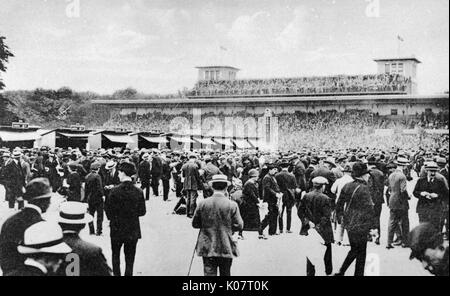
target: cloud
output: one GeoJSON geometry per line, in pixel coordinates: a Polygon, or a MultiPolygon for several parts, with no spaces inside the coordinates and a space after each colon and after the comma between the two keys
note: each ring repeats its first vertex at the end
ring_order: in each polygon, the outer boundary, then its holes
{"type": "Polygon", "coordinates": [[[265,37],[266,37],[265,33],[262,28],[264,27],[263,25],[265,18],[266,20],[269,16],[268,12],[260,11],[250,15],[243,15],[236,18],[227,34],[227,36],[232,42],[241,47],[246,48],[252,48],[256,47],[261,44],[266,42],[265,37]]]}
{"type": "Polygon", "coordinates": [[[293,50],[300,49],[305,42],[307,35],[307,10],[302,7],[297,7],[294,11],[294,17],[291,22],[287,24],[276,39],[277,42],[283,51],[288,51],[293,50]]]}

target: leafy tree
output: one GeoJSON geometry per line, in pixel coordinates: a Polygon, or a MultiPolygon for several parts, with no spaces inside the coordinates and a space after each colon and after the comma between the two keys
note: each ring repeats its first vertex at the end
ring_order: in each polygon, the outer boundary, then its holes
{"type": "Polygon", "coordinates": [[[115,91],[112,96],[112,99],[115,100],[126,100],[135,99],[137,96],[137,92],[135,89],[131,88],[125,88],[127,89],[119,90],[115,91]]]}
{"type": "MultiPolygon", "coordinates": [[[[7,67],[6,66],[9,60],[9,58],[14,56],[10,51],[8,46],[4,43],[5,37],[1,36],[0,36],[0,72],[6,72],[7,67]]],[[[0,90],[4,88],[5,86],[1,78],[0,79],[0,90]]]]}

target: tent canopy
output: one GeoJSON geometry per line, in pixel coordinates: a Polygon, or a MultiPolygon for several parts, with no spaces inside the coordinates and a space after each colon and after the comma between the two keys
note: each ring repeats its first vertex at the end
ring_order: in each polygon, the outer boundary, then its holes
{"type": "Polygon", "coordinates": [[[232,141],[236,144],[237,148],[242,149],[248,149],[253,147],[249,144],[249,142],[248,141],[241,139],[237,139],[232,141]]]}
{"type": "Polygon", "coordinates": [[[172,137],[170,138],[176,142],[187,143],[194,143],[190,138],[186,137],[172,137]]]}
{"type": "Polygon", "coordinates": [[[229,138],[221,139],[223,138],[214,138],[214,141],[222,145],[231,146],[233,146],[233,144],[229,138]]]}
{"type": "Polygon", "coordinates": [[[199,138],[195,137],[194,140],[202,144],[207,145],[215,145],[217,144],[210,139],[212,138],[199,138]]]}
{"type": "Polygon", "coordinates": [[[58,134],[65,136],[63,137],[74,138],[88,138],[89,136],[89,134],[87,133],[80,134],[78,133],[60,133],[58,134]]]}
{"type": "Polygon", "coordinates": [[[143,138],[147,141],[153,143],[166,143],[168,142],[166,138],[164,137],[152,137],[140,136],[143,138]]]}
{"type": "Polygon", "coordinates": [[[40,137],[36,132],[20,132],[4,131],[0,131],[0,139],[5,142],[24,141],[33,141],[40,137]]]}
{"type": "Polygon", "coordinates": [[[129,135],[108,135],[104,134],[104,136],[108,139],[113,142],[120,143],[135,143],[129,135]]]}

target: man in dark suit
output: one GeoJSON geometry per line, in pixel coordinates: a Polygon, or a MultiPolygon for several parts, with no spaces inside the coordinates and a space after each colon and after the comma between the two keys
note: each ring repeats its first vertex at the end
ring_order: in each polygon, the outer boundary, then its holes
{"type": "Polygon", "coordinates": [[[67,200],[70,201],[81,201],[81,184],[82,182],[80,174],[78,173],[78,169],[79,165],[74,162],[72,162],[68,164],[68,174],[67,179],[68,191],[67,200]]]}
{"type": "MultiPolygon", "coordinates": [[[[446,159],[442,157],[439,157],[436,161],[440,168],[440,169],[439,173],[446,179],[447,183],[448,186],[450,182],[449,175],[449,165],[446,159]]],[[[449,234],[449,206],[448,199],[446,203],[445,201],[444,204],[442,214],[443,218],[441,220],[441,229],[446,228],[446,237],[448,240],[449,234]]]]}
{"type": "Polygon", "coordinates": [[[25,176],[22,169],[21,162],[22,153],[18,150],[14,150],[12,154],[12,160],[8,161],[4,168],[2,172],[3,176],[3,183],[5,187],[5,190],[8,194],[8,200],[9,208],[13,209],[17,200],[18,204],[18,208],[20,209],[24,207],[23,197],[25,185],[26,185],[25,176]]]}
{"type": "Polygon", "coordinates": [[[92,216],[86,213],[86,208],[85,204],[78,202],[66,202],[61,204],[58,222],[63,231],[63,241],[72,249],[72,253],[79,256],[79,268],[75,274],[68,274],[69,270],[68,262],[64,262],[60,270],[60,275],[75,276],[109,276],[112,274],[104,256],[101,248],[95,245],[82,240],[79,235],[80,231],[84,228],[87,223],[91,223],[93,219],[92,216]]]}
{"type": "Polygon", "coordinates": [[[262,221],[260,226],[259,233],[259,239],[268,239],[264,236],[263,232],[266,227],[269,226],[269,235],[276,235],[277,227],[277,223],[279,212],[279,204],[281,203],[282,195],[278,184],[275,178],[276,173],[277,174],[278,170],[277,166],[273,164],[268,164],[267,167],[269,171],[264,177],[262,181],[263,193],[263,199],[268,205],[268,213],[262,221]]]}
{"type": "Polygon", "coordinates": [[[160,156],[159,155],[158,151],[154,150],[153,153],[151,165],[151,182],[153,193],[155,196],[159,196],[159,183],[161,179],[162,173],[162,168],[163,162],[160,156]]]}
{"type": "Polygon", "coordinates": [[[443,178],[437,178],[436,174],[439,169],[438,165],[432,161],[425,164],[425,169],[427,173],[426,177],[421,177],[417,182],[413,193],[416,198],[418,198],[417,211],[420,223],[424,223],[428,222],[438,229],[440,228],[442,216],[442,210],[445,204],[448,204],[449,194],[448,187],[443,178]]]}
{"type": "Polygon", "coordinates": [[[104,194],[102,182],[100,175],[99,176],[100,163],[95,162],[90,165],[90,172],[86,178],[85,189],[85,193],[86,201],[88,205],[88,211],[90,215],[94,216],[95,213],[97,213],[97,229],[96,233],[93,221],[89,222],[89,228],[90,234],[95,234],[99,236],[102,234],[102,227],[104,215],[104,199],[103,201],[104,194]]]}
{"type": "Polygon", "coordinates": [[[306,169],[303,163],[296,154],[295,156],[291,156],[290,160],[292,164],[292,172],[294,175],[296,179],[297,186],[303,191],[307,190],[306,189],[306,179],[305,175],[306,169]]]}
{"type": "Polygon", "coordinates": [[[332,209],[334,209],[335,203],[335,196],[331,191],[331,187],[334,183],[336,180],[335,174],[331,171],[331,166],[332,166],[328,160],[321,165],[320,165],[311,173],[309,182],[310,188],[314,187],[312,185],[312,179],[319,176],[323,177],[327,179],[328,183],[325,188],[324,194],[325,194],[331,198],[331,203],[332,209]]]}
{"type": "Polygon", "coordinates": [[[372,200],[374,204],[374,223],[373,227],[376,231],[375,242],[378,246],[380,243],[380,238],[381,234],[380,225],[380,219],[382,210],[382,206],[384,203],[384,193],[385,177],[383,173],[377,168],[377,162],[376,158],[372,156],[368,160],[368,167],[370,171],[370,177],[368,183],[372,197],[372,200]]]}
{"type": "Polygon", "coordinates": [[[187,206],[186,204],[187,212],[187,217],[192,219],[196,206],[196,202],[198,195],[198,190],[202,189],[201,179],[199,173],[199,167],[196,161],[197,157],[193,154],[191,154],[187,163],[183,165],[182,169],[182,173],[184,178],[184,184],[183,188],[185,192],[186,196],[187,206]]]}
{"type": "MultiPolygon", "coordinates": [[[[314,227],[321,236],[325,242],[326,250],[324,257],[325,269],[326,275],[331,275],[333,270],[332,257],[332,243],[334,242],[334,238],[331,220],[331,199],[323,193],[324,189],[328,182],[325,178],[320,176],[312,179],[313,189],[303,197],[303,205],[306,218],[304,221],[307,224],[312,221],[314,227]]],[[[314,268],[308,265],[307,270],[308,275],[314,275],[314,268]]]]}
{"type": "Polygon", "coordinates": [[[388,205],[390,209],[390,214],[388,230],[388,236],[387,249],[393,249],[393,242],[394,234],[399,227],[399,239],[405,248],[407,245],[407,237],[409,233],[409,219],[408,215],[409,205],[409,197],[407,191],[407,179],[404,173],[403,167],[407,165],[408,161],[402,158],[400,158],[394,162],[389,164],[388,167],[392,168],[388,180],[388,205]]]}
{"type": "Polygon", "coordinates": [[[119,176],[121,183],[112,189],[109,197],[105,203],[105,210],[107,217],[110,221],[110,231],[112,251],[112,258],[113,272],[115,276],[120,276],[120,249],[124,246],[125,259],[126,263],[125,276],[132,276],[136,250],[137,241],[141,238],[141,231],[139,217],[146,215],[145,199],[142,190],[134,185],[132,181],[132,177],[136,172],[134,164],[125,162],[119,165],[119,176]]]}
{"type": "Polygon", "coordinates": [[[119,173],[117,169],[116,170],[117,164],[116,162],[111,160],[106,163],[105,168],[106,172],[105,172],[103,185],[104,187],[105,203],[109,197],[111,189],[117,185],[120,184],[119,173]]]}
{"type": "Polygon", "coordinates": [[[141,189],[146,191],[145,192],[145,199],[149,201],[150,189],[151,169],[151,165],[149,161],[149,155],[150,154],[146,153],[142,156],[142,160],[139,164],[138,169],[138,175],[140,179],[141,183],[141,189]]]}
{"type": "Polygon", "coordinates": [[[297,187],[296,179],[294,174],[287,172],[290,165],[289,162],[282,162],[279,166],[283,169],[279,173],[274,176],[278,184],[280,190],[283,195],[282,200],[282,207],[281,212],[279,216],[279,227],[280,233],[283,233],[283,215],[286,210],[287,221],[286,228],[287,233],[291,233],[291,226],[292,208],[294,205],[294,199],[295,191],[297,187]]]}
{"type": "Polygon", "coordinates": [[[19,212],[8,218],[3,224],[0,234],[0,267],[4,274],[21,265],[23,265],[25,258],[17,252],[17,247],[24,238],[24,233],[27,228],[32,225],[43,220],[41,215],[46,212],[50,204],[50,200],[52,192],[48,179],[44,178],[36,178],[27,185],[24,197],[28,202],[27,206],[25,207],[19,212]]]}
{"type": "Polygon", "coordinates": [[[210,182],[210,186],[214,189],[214,194],[210,197],[201,201],[195,211],[192,221],[192,226],[200,230],[196,248],[197,255],[203,257],[204,276],[217,276],[218,269],[221,276],[229,276],[233,258],[239,256],[239,254],[236,242],[232,237],[234,232],[242,231],[243,223],[239,210],[238,205],[227,197],[227,189],[230,184],[225,175],[215,175],[210,182]]]}
{"type": "Polygon", "coordinates": [[[162,172],[161,177],[163,188],[163,200],[168,202],[168,198],[170,190],[171,169],[170,165],[171,161],[171,156],[167,155],[162,157],[162,172]]]}

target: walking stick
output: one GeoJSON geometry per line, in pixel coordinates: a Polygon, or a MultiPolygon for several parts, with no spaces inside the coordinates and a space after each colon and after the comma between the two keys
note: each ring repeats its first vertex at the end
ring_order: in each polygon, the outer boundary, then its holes
{"type": "Polygon", "coordinates": [[[200,237],[200,231],[202,230],[199,230],[195,246],[194,247],[191,258],[189,266],[189,269],[187,275],[188,277],[190,274],[192,265],[195,253],[196,247],[198,243],[199,235],[200,237]]]}

